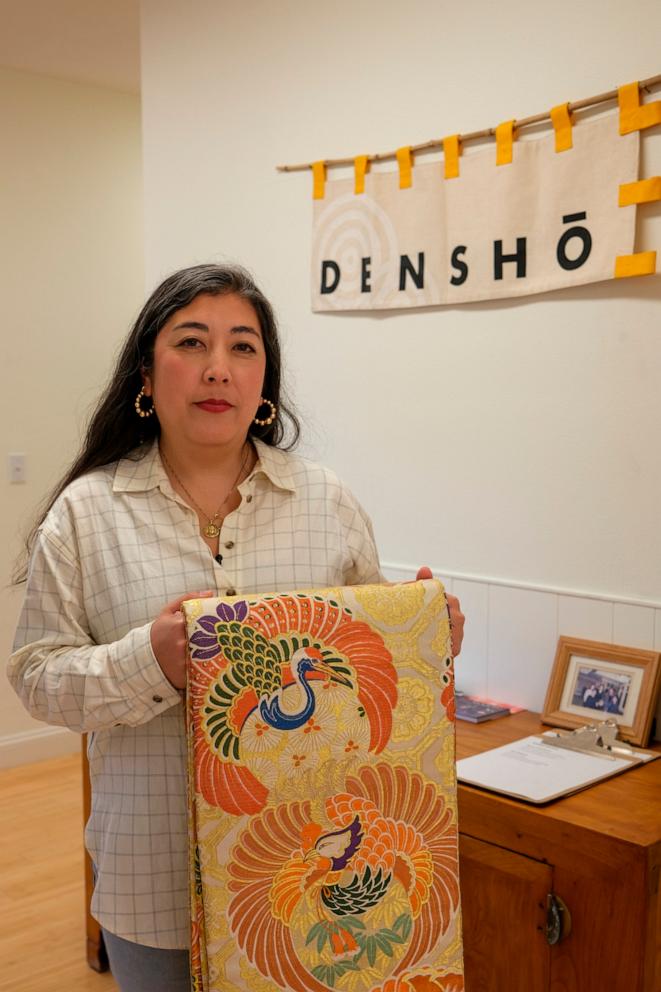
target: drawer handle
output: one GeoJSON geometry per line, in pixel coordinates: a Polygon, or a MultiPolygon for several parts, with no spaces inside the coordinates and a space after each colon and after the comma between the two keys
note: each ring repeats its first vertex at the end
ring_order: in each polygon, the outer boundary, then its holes
{"type": "Polygon", "coordinates": [[[567,906],[561,898],[552,892],[547,895],[547,907],[546,938],[549,945],[553,946],[557,944],[571,933],[571,916],[567,906]]]}

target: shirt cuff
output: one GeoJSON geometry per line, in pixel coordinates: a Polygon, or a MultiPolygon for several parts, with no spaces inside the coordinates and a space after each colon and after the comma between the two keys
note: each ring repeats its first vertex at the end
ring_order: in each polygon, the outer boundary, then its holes
{"type": "Polygon", "coordinates": [[[127,698],[131,701],[131,723],[136,724],[145,722],[176,704],[181,703],[181,695],[166,677],[154,654],[150,637],[152,622],[130,631],[128,637],[132,643],[128,644],[129,650],[124,654],[124,662],[121,667],[125,669],[123,682],[127,698]]]}

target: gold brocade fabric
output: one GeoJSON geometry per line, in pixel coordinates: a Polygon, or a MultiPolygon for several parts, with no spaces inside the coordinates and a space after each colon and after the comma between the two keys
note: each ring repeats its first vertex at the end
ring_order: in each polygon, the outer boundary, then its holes
{"type": "Polygon", "coordinates": [[[193,988],[196,992],[324,992],[459,992],[464,989],[460,916],[454,730],[454,689],[447,604],[441,583],[433,580],[390,586],[368,586],[192,601],[185,604],[190,656],[187,704],[193,988]]]}

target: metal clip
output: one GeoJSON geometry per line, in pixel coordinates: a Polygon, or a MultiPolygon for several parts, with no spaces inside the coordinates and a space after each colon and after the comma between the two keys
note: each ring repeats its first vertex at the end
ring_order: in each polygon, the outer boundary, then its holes
{"type": "Polygon", "coordinates": [[[634,761],[638,760],[635,750],[617,738],[618,724],[613,719],[586,725],[571,732],[555,731],[547,732],[541,738],[547,744],[588,754],[597,755],[612,760],[619,758],[634,761]]]}

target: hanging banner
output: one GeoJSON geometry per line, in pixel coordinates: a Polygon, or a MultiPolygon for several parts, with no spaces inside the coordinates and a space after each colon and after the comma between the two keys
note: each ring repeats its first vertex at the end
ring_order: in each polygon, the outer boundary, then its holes
{"type": "Polygon", "coordinates": [[[654,261],[633,255],[637,197],[622,197],[621,187],[635,190],[639,183],[639,131],[621,134],[618,112],[572,125],[565,108],[556,108],[552,132],[542,137],[518,139],[511,121],[496,130],[496,146],[462,152],[456,140],[446,140],[444,162],[412,164],[409,149],[398,150],[396,171],[366,173],[364,157],[357,158],[354,178],[327,181],[322,163],[316,163],[311,285],[314,311],[424,307],[522,296],[637,274],[654,271],[654,261]]]}

